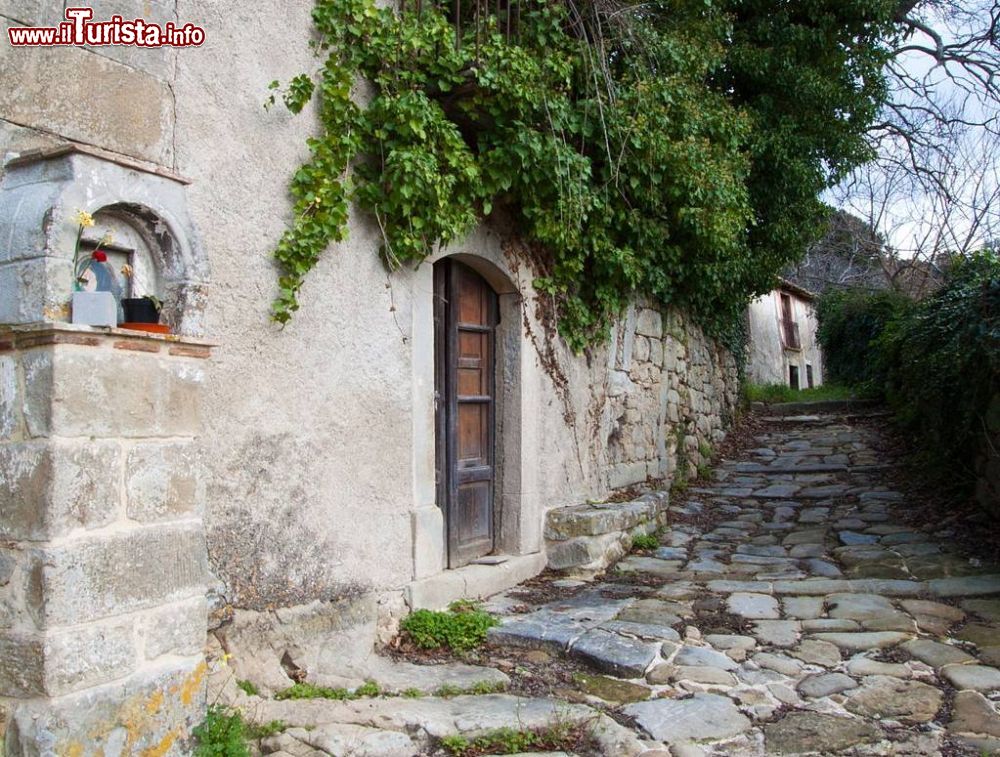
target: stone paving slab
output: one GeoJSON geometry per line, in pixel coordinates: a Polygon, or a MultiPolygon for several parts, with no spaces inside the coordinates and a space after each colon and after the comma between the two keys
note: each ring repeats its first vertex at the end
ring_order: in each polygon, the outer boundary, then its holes
{"type": "Polygon", "coordinates": [[[635,678],[643,676],[646,670],[656,658],[660,645],[635,639],[598,628],[590,630],[579,637],[570,647],[570,655],[593,665],[597,670],[624,678],[635,678]]]}
{"type": "Polygon", "coordinates": [[[661,699],[627,705],[622,712],[633,717],[642,729],[655,739],[671,744],[699,741],[726,739],[737,735],[750,728],[751,723],[727,697],[706,693],[699,693],[688,699],[677,700],[661,699]]]}

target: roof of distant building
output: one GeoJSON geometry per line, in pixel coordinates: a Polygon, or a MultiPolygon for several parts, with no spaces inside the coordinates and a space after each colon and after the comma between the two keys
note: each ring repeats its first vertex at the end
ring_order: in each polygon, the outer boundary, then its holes
{"type": "Polygon", "coordinates": [[[807,300],[813,301],[817,298],[816,294],[784,278],[779,277],[779,284],[777,288],[785,290],[807,300]]]}

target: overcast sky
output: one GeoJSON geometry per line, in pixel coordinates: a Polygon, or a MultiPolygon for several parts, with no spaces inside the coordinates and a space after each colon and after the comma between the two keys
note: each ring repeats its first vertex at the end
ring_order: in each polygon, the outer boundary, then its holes
{"type": "MultiPolygon", "coordinates": [[[[1000,205],[998,201],[998,161],[1000,157],[1000,140],[983,128],[970,128],[944,141],[949,157],[939,157],[930,161],[946,175],[947,192],[930,192],[913,179],[911,171],[889,159],[866,167],[848,181],[827,194],[826,201],[873,222],[876,227],[903,256],[943,248],[966,250],[977,247],[1000,234],[1000,205]]],[[[961,112],[965,120],[984,122],[998,117],[997,101],[985,96],[985,89],[965,78],[970,94],[949,78],[946,71],[929,56],[919,52],[907,52],[898,58],[898,63],[911,77],[931,83],[936,104],[961,112]]],[[[923,14],[948,44],[967,34],[976,25],[982,27],[989,23],[993,0],[974,0],[958,3],[960,8],[949,15],[923,14]]],[[[898,146],[882,146],[885,156],[898,159],[906,166],[909,162],[904,151],[898,146]]],[[[919,34],[908,41],[930,45],[930,37],[919,34]]],[[[917,102],[910,95],[905,102],[917,102]]],[[[996,61],[996,48],[990,52],[996,61]]],[[[961,73],[953,65],[952,73],[961,73]]]]}

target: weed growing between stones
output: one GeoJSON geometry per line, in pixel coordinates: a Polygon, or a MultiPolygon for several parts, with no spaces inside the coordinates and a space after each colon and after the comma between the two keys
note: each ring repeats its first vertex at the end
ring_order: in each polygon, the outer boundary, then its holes
{"type": "MultiPolygon", "coordinates": [[[[420,698],[426,695],[422,690],[412,687],[399,692],[383,691],[377,682],[370,680],[353,691],[343,688],[325,687],[306,682],[297,683],[286,689],[275,694],[274,700],[326,699],[340,701],[349,701],[363,698],[384,697],[400,697],[412,699],[420,698]]],[[[505,692],[507,687],[504,682],[480,681],[468,687],[460,687],[448,684],[442,685],[433,692],[434,696],[446,698],[464,695],[485,695],[505,692]]]]}
{"type": "Polygon", "coordinates": [[[467,688],[460,687],[448,684],[443,685],[434,691],[434,696],[445,698],[449,698],[464,695],[484,695],[502,693],[507,690],[507,685],[503,682],[480,681],[467,688]]]}
{"type": "Polygon", "coordinates": [[[236,686],[249,696],[259,696],[259,691],[255,685],[249,680],[236,680],[236,686]]]}
{"type": "Polygon", "coordinates": [[[654,534],[642,534],[633,536],[631,549],[634,551],[651,551],[657,549],[660,545],[658,537],[654,534]]]}
{"type": "Polygon", "coordinates": [[[421,649],[437,649],[446,648],[458,653],[469,651],[479,646],[485,641],[487,632],[491,627],[498,625],[496,618],[483,610],[476,604],[468,601],[460,601],[450,604],[448,611],[417,610],[402,621],[401,630],[405,639],[421,649]]]}
{"type": "Polygon", "coordinates": [[[240,711],[219,705],[213,705],[209,707],[204,721],[192,730],[196,743],[193,753],[196,757],[248,757],[251,753],[248,742],[256,741],[285,731],[288,726],[283,720],[273,720],[264,724],[250,724],[245,721],[240,711]]]}
{"type": "Polygon", "coordinates": [[[524,729],[502,728],[490,731],[471,739],[461,735],[444,736],[440,745],[448,754],[458,757],[476,757],[489,754],[516,754],[526,752],[557,752],[561,751],[584,754],[591,752],[593,747],[592,740],[586,723],[575,724],[565,723],[559,723],[540,729],[524,729]]]}
{"type": "Polygon", "coordinates": [[[196,741],[194,752],[195,757],[249,757],[250,753],[247,743],[247,728],[240,712],[223,706],[214,705],[209,707],[204,721],[192,730],[196,741]]]}
{"type": "Polygon", "coordinates": [[[247,738],[252,741],[269,737],[285,731],[290,726],[282,720],[273,720],[263,724],[246,724],[246,730],[247,738]]]}
{"type": "Polygon", "coordinates": [[[382,693],[378,684],[373,681],[369,681],[352,692],[346,689],[326,687],[304,682],[297,683],[286,689],[275,694],[274,699],[279,700],[291,700],[320,698],[343,701],[358,699],[365,697],[376,697],[382,693]]]}

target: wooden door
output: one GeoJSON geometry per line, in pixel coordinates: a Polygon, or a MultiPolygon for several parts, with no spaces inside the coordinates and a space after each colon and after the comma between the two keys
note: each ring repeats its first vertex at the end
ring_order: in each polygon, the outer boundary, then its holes
{"type": "Polygon", "coordinates": [[[494,534],[495,342],[497,315],[497,296],[482,277],[460,262],[446,259],[435,265],[436,428],[437,436],[437,499],[445,511],[449,568],[459,567],[494,550],[494,534]]]}

